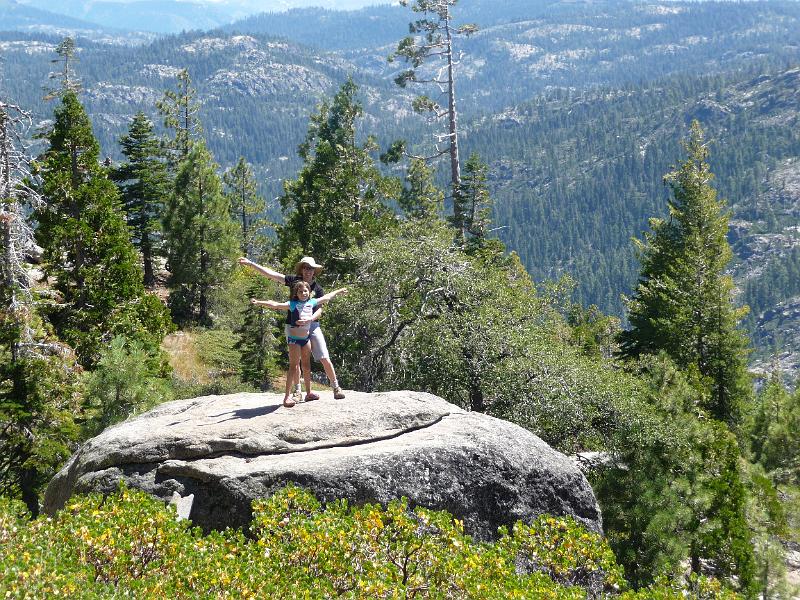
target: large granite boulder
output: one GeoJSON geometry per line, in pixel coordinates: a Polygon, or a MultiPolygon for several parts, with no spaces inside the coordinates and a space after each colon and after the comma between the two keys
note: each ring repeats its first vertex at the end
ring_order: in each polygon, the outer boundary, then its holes
{"type": "Polygon", "coordinates": [[[290,481],[310,489],[323,501],[344,497],[353,503],[386,502],[405,495],[413,505],[446,510],[464,521],[465,531],[482,540],[496,537],[497,527],[523,520],[528,522],[540,514],[571,515],[594,531],[601,531],[601,514],[593,492],[580,470],[566,457],[523,428],[479,413],[467,412],[433,395],[414,392],[366,393],[348,392],[346,400],[336,401],[323,394],[323,399],[284,409],[279,395],[246,393],[169,402],[111,428],[84,444],[50,483],[45,496],[45,511],[52,513],[62,507],[72,493],[115,491],[121,481],[166,500],[194,495],[189,517],[205,529],[248,526],[253,498],[268,496],[290,481]]]}

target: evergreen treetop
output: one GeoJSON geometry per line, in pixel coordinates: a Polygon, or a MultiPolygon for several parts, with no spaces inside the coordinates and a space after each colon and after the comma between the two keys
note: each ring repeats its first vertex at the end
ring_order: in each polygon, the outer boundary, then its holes
{"type": "Polygon", "coordinates": [[[384,176],[377,167],[371,153],[377,149],[373,139],[369,138],[362,144],[358,143],[357,123],[362,113],[361,104],[356,100],[357,86],[349,79],[331,101],[324,101],[316,114],[312,115],[306,139],[299,149],[299,155],[305,162],[296,179],[285,182],[281,204],[286,214],[285,222],[278,232],[281,254],[286,257],[294,257],[300,253],[312,255],[325,262],[326,268],[338,273],[345,273],[352,266],[348,258],[349,251],[382,233],[394,222],[394,216],[387,206],[387,199],[399,195],[399,182],[395,179],[384,176]]]}
{"type": "Polygon", "coordinates": [[[134,242],[142,253],[144,272],[144,285],[150,287],[156,283],[154,260],[158,250],[161,215],[169,189],[170,182],[163,151],[160,143],[154,132],[153,124],[145,114],[140,112],[133,117],[127,134],[121,137],[122,153],[128,160],[113,171],[113,177],[119,187],[127,217],[127,221],[132,230],[134,242]]]}
{"type": "Polygon", "coordinates": [[[645,234],[645,240],[637,243],[641,262],[641,273],[638,287],[629,302],[630,330],[621,333],[621,352],[629,357],[665,351],[681,368],[694,370],[707,397],[701,402],[713,417],[735,427],[741,423],[750,392],[749,377],[746,370],[747,338],[737,325],[747,310],[735,307],[733,281],[726,271],[732,255],[727,238],[729,215],[711,184],[713,177],[708,162],[708,151],[700,124],[695,120],[684,146],[688,157],[664,178],[672,192],[667,219],[651,219],[651,232],[645,234]]]}

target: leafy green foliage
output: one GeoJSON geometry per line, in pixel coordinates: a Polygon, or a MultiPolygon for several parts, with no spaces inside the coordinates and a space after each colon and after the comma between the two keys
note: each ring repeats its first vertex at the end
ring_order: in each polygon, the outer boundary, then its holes
{"type": "Polygon", "coordinates": [[[760,463],[780,483],[800,483],[800,441],[797,434],[800,429],[800,388],[791,393],[785,388],[780,374],[775,373],[757,396],[750,437],[755,461],[760,463]]]}
{"type": "Polygon", "coordinates": [[[703,563],[711,564],[712,571],[749,596],[754,593],[755,565],[751,535],[746,518],[746,476],[743,472],[736,439],[723,424],[712,420],[697,420],[697,409],[702,403],[690,374],[680,371],[666,355],[644,356],[639,364],[641,379],[634,389],[640,399],[638,415],[630,410],[619,431],[613,461],[601,467],[594,477],[594,488],[604,510],[604,520],[611,544],[632,583],[637,586],[651,581],[661,573],[676,574],[682,571],[684,561],[688,560],[692,571],[698,575],[705,574],[703,563]]]}
{"type": "Polygon", "coordinates": [[[472,153],[464,165],[462,177],[459,186],[458,193],[454,194],[454,219],[453,224],[456,229],[464,232],[468,239],[474,243],[480,243],[488,237],[491,222],[492,200],[487,185],[488,166],[482,162],[476,153],[472,153]]]}
{"type": "Polygon", "coordinates": [[[495,383],[502,379],[502,370],[524,347],[522,340],[540,321],[540,315],[524,304],[527,295],[533,292],[532,284],[519,264],[510,259],[507,269],[493,268],[453,246],[453,230],[440,223],[409,221],[395,234],[375,239],[352,256],[356,271],[346,300],[334,303],[328,310],[334,322],[330,339],[345,362],[340,370],[340,379],[361,389],[427,389],[460,405],[483,411],[494,399],[495,383]]]}
{"type": "Polygon", "coordinates": [[[142,412],[172,397],[168,379],[154,375],[161,363],[160,353],[155,357],[148,353],[141,343],[117,335],[103,351],[100,358],[92,371],[86,374],[86,403],[89,414],[91,431],[97,433],[135,413],[142,412]]]}
{"type": "Polygon", "coordinates": [[[226,329],[199,329],[195,331],[196,336],[195,341],[198,351],[199,358],[213,371],[215,376],[227,376],[238,372],[241,361],[241,353],[235,348],[237,337],[233,331],[226,329]]]}
{"type": "Polygon", "coordinates": [[[571,518],[556,518],[543,514],[529,526],[518,522],[513,526],[513,536],[508,536],[506,531],[501,530],[502,538],[498,545],[508,547],[511,554],[517,556],[517,568],[524,572],[541,572],[560,585],[584,587],[593,596],[618,591],[626,585],[621,568],[617,564],[615,556],[603,538],[584,529],[571,518]]]}
{"type": "Polygon", "coordinates": [[[266,209],[266,200],[257,193],[257,183],[251,165],[241,156],[236,165],[225,171],[223,178],[232,218],[239,226],[242,253],[250,258],[263,254],[265,238],[260,230],[264,225],[262,216],[266,209]]]}
{"type": "Polygon", "coordinates": [[[786,559],[784,545],[791,537],[787,513],[790,509],[790,502],[782,503],[777,489],[764,471],[761,465],[748,465],[747,473],[748,493],[747,520],[751,528],[756,561],[756,575],[761,593],[766,598],[791,598],[789,583],[786,576],[786,559]]]}
{"type": "MultiPolygon", "coordinates": [[[[10,347],[0,343],[0,494],[21,498],[33,515],[38,514],[38,493],[74,449],[74,445],[81,437],[80,421],[84,416],[77,376],[80,369],[70,348],[45,335],[40,322],[24,353],[12,360],[10,347]]],[[[5,328],[6,322],[1,322],[0,327],[5,328]]]]}
{"type": "MultiPolygon", "coordinates": [[[[241,326],[237,331],[238,339],[235,346],[241,355],[241,376],[243,381],[248,382],[262,390],[271,388],[271,381],[278,373],[278,359],[282,356],[284,335],[282,330],[283,324],[275,312],[248,303],[241,326]]],[[[246,298],[262,298],[275,297],[278,285],[264,277],[249,275],[250,284],[247,290],[246,298]]]]}
{"type": "MultiPolygon", "coordinates": [[[[0,496],[0,578],[9,598],[64,595],[94,598],[131,594],[140,597],[302,597],[387,598],[391,597],[579,600],[592,595],[596,582],[613,595],[624,586],[620,571],[603,539],[570,521],[544,517],[530,525],[518,524],[493,544],[475,542],[463,533],[461,523],[446,513],[409,507],[404,500],[394,501],[384,508],[372,504],[352,508],[344,501],[333,501],[324,508],[310,493],[290,485],[268,499],[255,501],[251,538],[230,530],[203,535],[199,530],[175,519],[174,511],[145,494],[126,489],[105,498],[95,495],[73,498],[57,516],[26,522],[20,506],[0,496]]],[[[624,595],[624,599],[678,599],[688,591],[681,584],[674,583],[624,595]]],[[[704,581],[705,593],[693,597],[720,600],[735,597],[704,581]]]]}
{"type": "Polygon", "coordinates": [[[442,223],[412,221],[403,224],[395,231],[367,244],[352,257],[356,270],[346,297],[326,308],[326,335],[333,354],[342,361],[337,367],[341,381],[357,389],[414,389],[432,392],[459,405],[487,412],[525,426],[564,452],[606,448],[627,411],[632,383],[611,367],[588,357],[570,343],[573,334],[561,316],[557,299],[562,291],[536,289],[514,255],[499,254],[492,245],[468,254],[455,244],[453,230],[442,223]]]}
{"type": "Polygon", "coordinates": [[[186,159],[179,164],[174,193],[170,198],[164,220],[167,266],[170,272],[169,284],[172,290],[169,302],[174,318],[181,323],[193,322],[210,325],[212,321],[211,306],[213,292],[227,284],[239,246],[235,224],[231,219],[228,201],[222,193],[220,179],[211,155],[202,141],[191,144],[186,159]]]}
{"type": "Polygon", "coordinates": [[[156,103],[156,107],[164,119],[164,124],[166,128],[173,131],[174,135],[167,143],[171,165],[174,169],[182,161],[187,159],[192,146],[195,142],[202,138],[202,126],[198,114],[200,106],[197,97],[197,90],[192,85],[192,80],[188,69],[183,68],[177,75],[177,90],[168,90],[164,92],[163,98],[156,103]]]}
{"type": "Polygon", "coordinates": [[[419,158],[415,158],[410,161],[406,178],[406,182],[399,199],[399,205],[407,217],[415,219],[429,219],[438,217],[442,211],[444,200],[444,193],[433,182],[433,171],[426,165],[425,161],[419,158]]]}

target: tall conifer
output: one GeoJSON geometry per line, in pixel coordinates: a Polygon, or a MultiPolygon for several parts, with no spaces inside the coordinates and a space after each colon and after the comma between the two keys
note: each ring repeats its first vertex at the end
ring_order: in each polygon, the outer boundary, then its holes
{"type": "Polygon", "coordinates": [[[411,104],[416,112],[429,114],[434,121],[447,121],[443,132],[435,134],[436,152],[426,159],[431,159],[447,154],[450,162],[450,179],[454,201],[453,210],[453,222],[458,229],[459,240],[465,232],[461,227],[465,218],[461,212],[462,204],[457,200],[461,190],[461,162],[459,152],[458,114],[456,105],[455,76],[459,55],[454,49],[455,38],[471,35],[477,31],[477,26],[473,24],[454,25],[452,9],[459,0],[399,0],[402,7],[410,4],[413,11],[422,15],[408,26],[411,35],[400,41],[395,52],[388,57],[390,62],[401,56],[410,67],[399,74],[394,81],[403,89],[410,83],[430,84],[440,92],[432,98],[426,95],[417,96],[411,104]],[[440,68],[430,65],[425,69],[425,63],[435,63],[441,61],[440,68]]]}
{"type": "Polygon", "coordinates": [[[80,433],[77,421],[81,414],[80,400],[76,385],[78,369],[71,349],[53,339],[36,313],[36,305],[24,259],[33,246],[33,232],[25,218],[25,213],[41,204],[41,198],[26,182],[30,177],[29,159],[20,143],[20,129],[31,120],[29,115],[17,107],[0,100],[0,494],[20,497],[33,515],[39,514],[38,490],[49,480],[60,463],[67,457],[80,433]]]}
{"type": "Polygon", "coordinates": [[[394,218],[385,203],[386,196],[399,194],[399,181],[382,176],[370,153],[377,148],[371,138],[359,145],[356,124],[363,111],[356,98],[357,86],[349,79],[332,100],[322,103],[318,112],[312,116],[307,136],[298,153],[305,163],[296,179],[285,183],[281,204],[287,214],[284,226],[279,229],[279,241],[283,256],[296,254],[298,246],[305,255],[312,255],[324,261],[327,268],[340,273],[346,272],[349,267],[347,255],[350,249],[358,246],[382,233],[394,218]]]}
{"type": "MultiPolygon", "coordinates": [[[[277,360],[281,353],[283,345],[282,332],[283,322],[278,319],[277,313],[249,303],[245,310],[243,320],[236,332],[239,338],[235,347],[241,354],[241,377],[243,381],[250,383],[264,391],[270,389],[271,381],[278,371],[277,360]]],[[[278,292],[276,284],[263,277],[251,277],[251,281],[247,289],[247,297],[265,298],[274,296],[278,292]]]]}
{"type": "Polygon", "coordinates": [[[230,205],[232,218],[239,223],[241,242],[241,249],[244,254],[249,257],[257,256],[258,252],[263,249],[258,242],[258,227],[264,223],[259,223],[259,217],[263,218],[263,214],[266,209],[266,201],[257,193],[257,184],[251,165],[241,156],[236,165],[225,172],[223,178],[226,188],[226,193],[230,205]]]}
{"type": "Polygon", "coordinates": [[[491,221],[492,200],[487,187],[487,166],[476,153],[472,153],[466,163],[463,176],[459,186],[459,193],[455,195],[454,202],[457,206],[452,221],[460,235],[466,235],[468,240],[474,243],[479,243],[486,239],[491,221]],[[457,218],[462,220],[456,222],[457,218]]]}
{"type": "Polygon", "coordinates": [[[622,352],[630,356],[665,351],[682,368],[696,371],[707,393],[704,408],[715,418],[736,429],[741,422],[745,405],[750,395],[750,381],[746,370],[747,338],[737,325],[746,310],[735,307],[732,278],[725,273],[733,254],[727,240],[729,214],[711,184],[713,177],[707,161],[709,154],[700,125],[695,120],[684,146],[688,156],[685,161],[664,178],[672,190],[668,218],[651,220],[651,232],[638,244],[642,264],[639,284],[629,304],[631,329],[621,334],[622,352]]]}
{"type": "Polygon", "coordinates": [[[425,161],[420,158],[413,158],[410,162],[406,178],[406,182],[399,199],[400,206],[408,217],[414,219],[431,219],[439,217],[443,206],[444,194],[434,183],[432,169],[428,167],[425,161]]]}
{"type": "Polygon", "coordinates": [[[44,248],[44,269],[46,274],[54,278],[58,299],[50,308],[49,313],[59,337],[75,348],[82,363],[89,366],[97,359],[100,345],[114,334],[139,338],[155,351],[169,325],[169,319],[158,299],[144,293],[139,258],[132,244],[120,203],[118,191],[105,170],[98,162],[99,148],[86,113],[74,92],[66,90],[55,112],[55,123],[47,138],[50,146],[40,158],[42,179],[40,191],[46,202],[45,207],[36,213],[38,243],[44,248]]]}
{"type": "Polygon", "coordinates": [[[122,153],[128,160],[113,171],[113,177],[120,189],[128,223],[132,230],[134,242],[141,252],[144,270],[144,285],[151,288],[156,282],[154,260],[158,250],[160,225],[165,199],[171,187],[162,150],[158,139],[154,133],[152,122],[141,112],[135,115],[129,127],[128,133],[121,138],[122,153]]]}
{"type": "Polygon", "coordinates": [[[211,155],[201,140],[192,144],[186,159],[180,163],[176,179],[174,193],[170,200],[165,218],[165,239],[168,258],[167,267],[170,272],[170,306],[176,319],[207,324],[211,323],[210,298],[213,291],[225,283],[233,267],[235,258],[239,253],[235,222],[231,220],[229,203],[222,192],[221,182],[211,155]]]}
{"type": "Polygon", "coordinates": [[[192,85],[190,74],[187,69],[179,71],[177,89],[165,91],[163,98],[156,103],[159,112],[163,115],[165,127],[174,131],[174,137],[166,143],[169,153],[171,166],[176,169],[178,163],[187,158],[191,147],[194,142],[202,137],[202,127],[199,117],[200,103],[196,100],[197,92],[192,85]]]}

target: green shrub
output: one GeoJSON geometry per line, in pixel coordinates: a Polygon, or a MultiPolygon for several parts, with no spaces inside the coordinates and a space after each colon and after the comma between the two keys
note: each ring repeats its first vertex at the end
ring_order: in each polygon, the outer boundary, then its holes
{"type": "MultiPolygon", "coordinates": [[[[55,517],[41,517],[30,522],[20,503],[0,497],[0,588],[4,598],[107,597],[166,598],[377,598],[574,599],[616,594],[625,584],[606,542],[599,535],[585,531],[572,520],[543,517],[529,526],[518,524],[495,543],[477,543],[464,533],[462,524],[447,513],[409,507],[405,500],[393,501],[385,508],[370,504],[351,508],[344,499],[323,506],[309,492],[290,485],[270,498],[254,501],[254,518],[249,536],[232,530],[205,535],[186,521],[178,522],[172,509],[142,492],[126,489],[105,498],[98,494],[73,498],[55,517]]],[[[653,600],[685,598],[683,585],[663,583],[657,588],[623,594],[629,600],[653,600]]],[[[696,598],[720,600],[733,597],[712,581],[695,582],[696,598]]]]}

